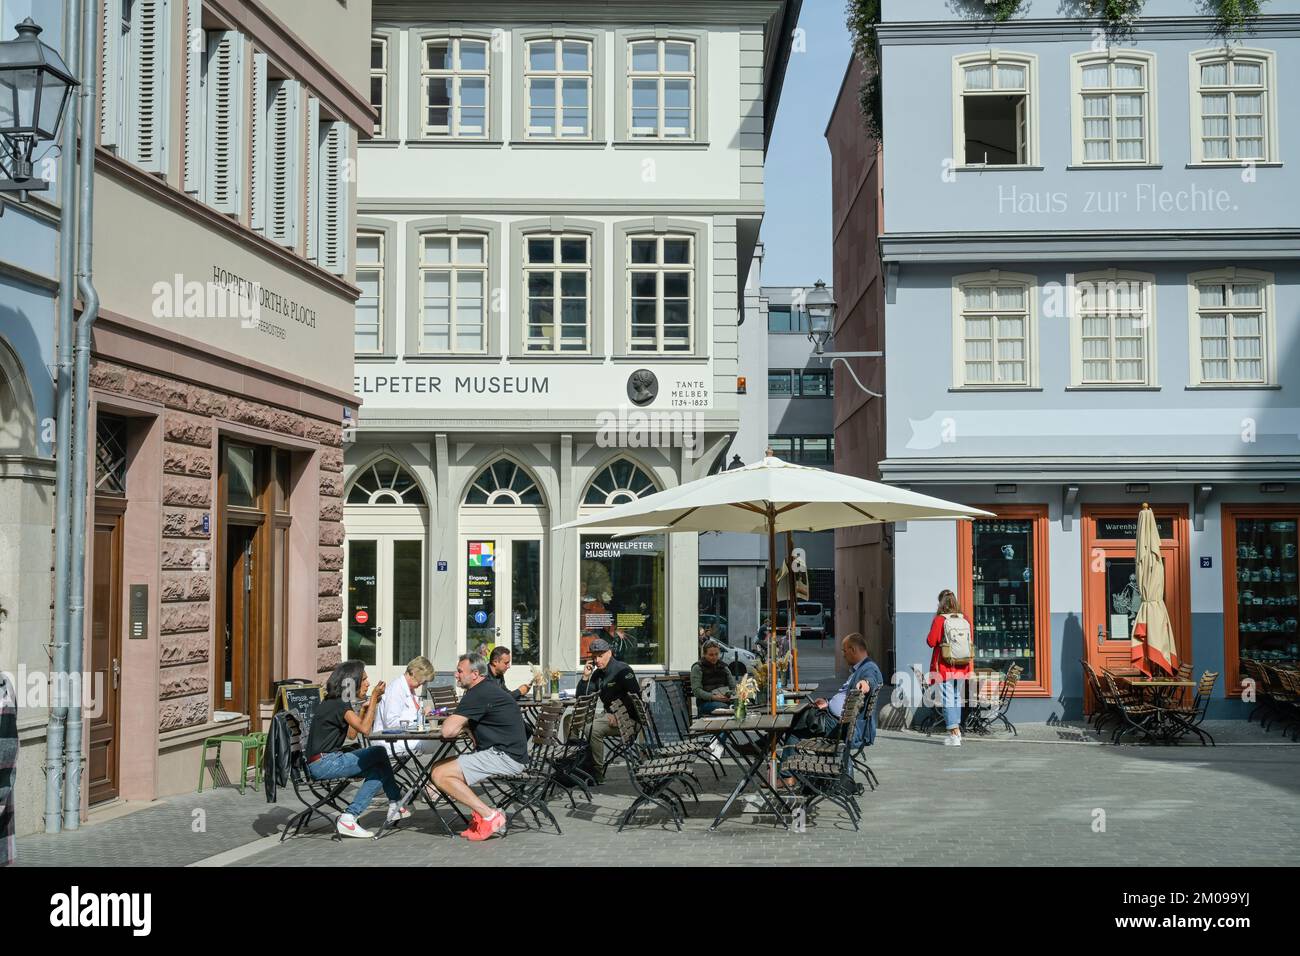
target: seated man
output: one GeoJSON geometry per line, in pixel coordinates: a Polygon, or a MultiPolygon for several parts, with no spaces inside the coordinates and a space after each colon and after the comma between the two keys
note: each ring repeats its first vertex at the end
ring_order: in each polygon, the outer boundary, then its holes
{"type": "MultiPolygon", "coordinates": [[[[864,638],[857,632],[843,638],[841,644],[845,659],[851,669],[845,681],[829,701],[819,698],[798,713],[789,736],[795,739],[834,736],[848,693],[855,689],[866,695],[883,684],[883,675],[877,664],[870,658],[864,638]]],[[[875,734],[875,716],[864,711],[859,715],[850,743],[855,748],[864,742],[873,743],[875,734]]],[[[795,748],[791,745],[783,749],[782,760],[788,758],[795,748]]],[[[797,782],[792,778],[785,778],[786,786],[793,787],[797,782]]]]}
{"type": "Polygon", "coordinates": [[[605,738],[619,733],[616,718],[609,712],[613,702],[620,698],[631,709],[627,696],[640,696],[640,685],[631,667],[624,662],[615,659],[612,645],[602,637],[591,641],[589,650],[593,657],[586,664],[576,690],[577,696],[581,697],[593,693],[598,693],[606,713],[595,721],[592,727],[590,744],[595,766],[592,775],[598,784],[604,782],[605,738]]]}
{"type": "MultiPolygon", "coordinates": [[[[409,661],[402,679],[394,682],[385,689],[374,724],[373,734],[400,732],[402,721],[407,721],[410,729],[415,728],[418,723],[421,707],[420,693],[423,684],[434,677],[434,669],[430,661],[424,656],[419,656],[409,661]]],[[[410,752],[417,750],[427,752],[435,750],[435,741],[409,740],[397,742],[383,742],[394,758],[400,758],[410,752]]]]}
{"type": "Polygon", "coordinates": [[[488,678],[489,665],[482,657],[466,654],[459,658],[456,671],[457,682],[465,691],[454,714],[442,723],[441,734],[444,740],[455,740],[468,726],[477,741],[477,750],[437,763],[432,770],[432,783],[443,793],[472,809],[471,825],[461,835],[472,841],[482,841],[505,829],[507,822],[505,814],[481,801],[471,788],[489,777],[515,775],[527,769],[527,734],[519,707],[501,684],[488,678]]]}
{"type": "MultiPolygon", "coordinates": [[[[505,683],[505,676],[511,665],[511,649],[507,647],[498,645],[491,652],[489,660],[489,677],[499,683],[502,688],[508,690],[505,683]]],[[[513,692],[513,698],[517,701],[527,697],[531,687],[531,683],[526,683],[513,692]]]]}
{"type": "Polygon", "coordinates": [[[721,647],[715,642],[709,641],[704,646],[701,658],[691,668],[691,688],[696,701],[699,714],[704,716],[726,706],[732,697],[736,686],[736,680],[729,668],[721,663],[721,647]]]}

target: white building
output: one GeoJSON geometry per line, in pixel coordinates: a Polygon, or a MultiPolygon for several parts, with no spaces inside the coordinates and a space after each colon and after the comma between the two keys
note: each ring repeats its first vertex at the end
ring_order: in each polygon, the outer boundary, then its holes
{"type": "Polygon", "coordinates": [[[582,514],[699,477],[716,464],[737,429],[738,322],[743,288],[763,215],[763,163],[799,0],[664,2],[394,2],[375,4],[371,94],[382,123],[359,159],[357,364],[355,390],[364,405],[345,462],[345,656],[367,660],[387,677],[421,651],[448,670],[460,652],[492,643],[512,646],[516,681],[534,664],[569,672],[594,636],[617,637],[623,659],[651,669],[682,669],[696,657],[698,545],[693,535],[614,539],[551,529],[582,514]]]}

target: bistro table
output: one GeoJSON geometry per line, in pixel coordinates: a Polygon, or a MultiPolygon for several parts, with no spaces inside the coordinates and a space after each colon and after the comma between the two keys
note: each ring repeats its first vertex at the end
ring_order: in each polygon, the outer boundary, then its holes
{"type": "MultiPolygon", "coordinates": [[[[439,790],[436,800],[428,794],[433,766],[456,753],[459,737],[448,740],[441,737],[441,726],[445,716],[428,718],[426,731],[398,730],[370,735],[367,739],[370,745],[387,743],[392,745],[391,753],[400,759],[404,750],[405,759],[395,769],[395,774],[406,787],[399,806],[406,807],[417,795],[423,798],[437,820],[449,836],[454,833],[440,815],[438,804],[445,803],[468,825],[469,821],[453,800],[439,790]],[[417,741],[437,744],[431,751],[411,745],[417,741]]],[[[390,825],[387,818],[374,838],[379,839],[390,825]]]]}
{"type": "MultiPolygon", "coordinates": [[[[574,696],[553,698],[548,696],[538,700],[530,696],[516,701],[519,706],[530,738],[536,733],[536,716],[546,705],[558,703],[563,705],[566,710],[576,705],[578,698],[574,696]]],[[[562,720],[561,725],[562,732],[561,741],[565,739],[566,735],[563,731],[565,726],[562,720]]]]}
{"type": "Polygon", "coordinates": [[[1143,693],[1145,699],[1156,711],[1153,728],[1143,730],[1149,740],[1167,743],[1173,743],[1191,731],[1190,726],[1169,708],[1172,696],[1181,689],[1196,687],[1196,682],[1177,678],[1126,677],[1115,675],[1143,693]]]}
{"type": "Polygon", "coordinates": [[[782,804],[780,795],[772,786],[761,772],[766,768],[772,750],[779,747],[789,733],[798,708],[788,706],[778,713],[750,713],[742,720],[730,715],[697,718],[690,726],[691,734],[758,734],[758,743],[748,756],[733,747],[726,747],[727,752],[741,771],[741,778],[728,797],[709,829],[715,831],[736,799],[757,782],[757,792],[765,807],[789,830],[790,815],[782,804]]]}

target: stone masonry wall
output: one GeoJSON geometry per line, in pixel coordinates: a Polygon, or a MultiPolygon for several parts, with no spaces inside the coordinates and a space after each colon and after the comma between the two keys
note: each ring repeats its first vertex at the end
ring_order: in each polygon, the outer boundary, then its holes
{"type": "Polygon", "coordinates": [[[211,709],[210,667],[214,585],[211,534],[203,532],[202,516],[212,514],[210,525],[215,527],[215,511],[212,500],[216,425],[213,420],[219,418],[312,441],[321,446],[318,580],[317,671],[326,675],[341,658],[342,476],[341,425],[153,373],[98,360],[91,365],[92,387],[163,405],[161,592],[159,683],[159,729],[160,733],[207,722],[211,709]]]}

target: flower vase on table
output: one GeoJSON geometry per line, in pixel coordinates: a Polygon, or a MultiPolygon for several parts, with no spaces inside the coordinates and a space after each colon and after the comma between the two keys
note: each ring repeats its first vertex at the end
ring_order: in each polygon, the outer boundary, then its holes
{"type": "Polygon", "coordinates": [[[553,701],[559,699],[560,681],[560,671],[552,671],[550,675],[550,697],[553,701]]]}
{"type": "Polygon", "coordinates": [[[745,700],[740,700],[736,703],[735,710],[735,718],[738,720],[744,720],[747,715],[748,702],[745,700]]]}

